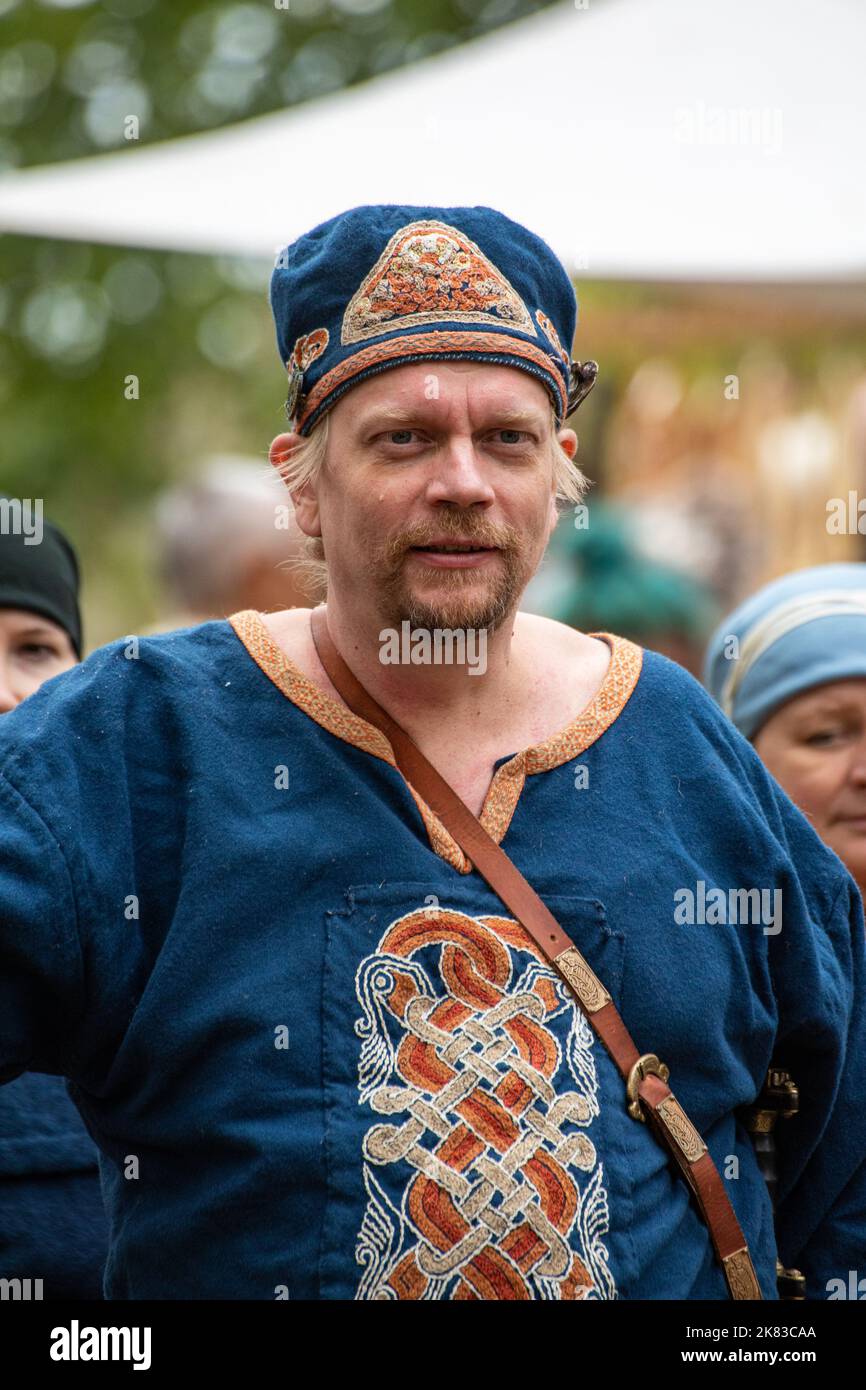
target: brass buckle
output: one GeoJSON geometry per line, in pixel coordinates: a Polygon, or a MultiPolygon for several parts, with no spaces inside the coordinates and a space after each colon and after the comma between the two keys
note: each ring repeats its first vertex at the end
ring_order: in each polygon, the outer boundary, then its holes
{"type": "Polygon", "coordinates": [[[631,1068],[626,1085],[627,1096],[629,1103],[627,1108],[630,1116],[637,1121],[645,1123],[645,1117],[642,1113],[638,1091],[639,1083],[649,1075],[657,1075],[665,1084],[670,1078],[670,1069],[654,1054],[643,1054],[631,1068]]]}
{"type": "Polygon", "coordinates": [[[760,1093],[752,1105],[744,1108],[741,1113],[743,1122],[750,1133],[755,1135],[772,1134],[779,1118],[786,1119],[794,1117],[799,1112],[799,1091],[789,1072],[771,1065],[760,1093]]]}
{"type": "Polygon", "coordinates": [[[785,1269],[777,1259],[776,1265],[777,1285],[779,1300],[802,1301],[806,1299],[806,1278],[798,1269],[785,1269]]]}

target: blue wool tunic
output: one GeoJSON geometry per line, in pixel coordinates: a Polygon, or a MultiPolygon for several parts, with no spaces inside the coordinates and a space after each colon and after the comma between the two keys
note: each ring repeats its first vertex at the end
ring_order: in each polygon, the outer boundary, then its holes
{"type": "Polygon", "coordinates": [[[0,1088],[0,1277],[42,1281],[38,1289],[43,1299],[101,1299],[108,1233],[100,1186],[98,1153],[68,1095],[66,1083],[60,1077],[27,1072],[0,1088]]]}
{"type": "MultiPolygon", "coordinates": [[[[64,1075],[98,1148],[112,1231],[104,1292],[111,1298],[727,1298],[705,1225],[650,1129],[627,1116],[623,1081],[556,974],[396,769],[385,737],[311,684],[281,653],[256,613],[173,633],[112,643],[43,687],[0,724],[0,1078],[30,1070],[64,1075]]],[[[737,1108],[753,1102],[773,1053],[782,1046],[800,1087],[803,1112],[780,1131],[781,1203],[776,1226],[782,1260],[803,1269],[813,1298],[866,1261],[866,1022],[862,907],[854,883],[698,684],[677,665],[610,636],[611,664],[597,697],[566,731],[498,762],[482,817],[607,986],[638,1046],[669,1064],[673,1090],[709,1146],[745,1232],[765,1297],[775,1297],[776,1241],[768,1194],[737,1108]],[[768,913],[744,912],[736,890],[754,890],[768,913]]]]}

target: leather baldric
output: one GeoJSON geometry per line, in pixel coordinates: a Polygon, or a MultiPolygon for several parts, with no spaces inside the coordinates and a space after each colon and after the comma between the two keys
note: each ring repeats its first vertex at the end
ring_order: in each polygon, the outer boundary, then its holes
{"type": "Polygon", "coordinates": [[[624,1079],[629,1113],[634,1119],[646,1122],[681,1172],[706,1223],[733,1300],[762,1299],[747,1244],[719,1174],[702,1139],[667,1084],[669,1069],[653,1054],[640,1054],[604,985],[519,870],[406,733],[362,686],[340,655],[328,632],[325,609],[321,606],[311,612],[312,635],[323,669],[350,710],[380,730],[390,742],[399,770],[437,816],[472,863],[566,983],[624,1079]]]}

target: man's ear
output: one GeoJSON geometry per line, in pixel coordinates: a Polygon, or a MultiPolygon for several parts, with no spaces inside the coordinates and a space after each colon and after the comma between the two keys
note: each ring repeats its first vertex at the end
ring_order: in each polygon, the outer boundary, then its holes
{"type": "MultiPolygon", "coordinates": [[[[294,508],[297,524],[305,535],[312,537],[320,537],[319,510],[314,485],[308,482],[298,489],[289,491],[294,508]]],[[[282,478],[282,468],[288,463],[296,449],[305,441],[304,437],[296,433],[282,433],[272,440],[269,452],[269,461],[282,478]]]]}
{"type": "Polygon", "coordinates": [[[574,430],[567,428],[563,428],[557,432],[558,441],[564,451],[571,459],[575,458],[578,448],[578,438],[574,430]]]}
{"type": "MultiPolygon", "coordinates": [[[[563,428],[556,432],[557,441],[569,458],[573,460],[576,455],[578,447],[578,437],[572,429],[563,428]]],[[[550,504],[548,540],[549,541],[558,523],[560,515],[555,488],[553,488],[550,504]]]]}
{"type": "Polygon", "coordinates": [[[280,434],[273,439],[269,451],[269,461],[279,474],[282,467],[290,458],[303,441],[303,437],[293,431],[280,434]]]}

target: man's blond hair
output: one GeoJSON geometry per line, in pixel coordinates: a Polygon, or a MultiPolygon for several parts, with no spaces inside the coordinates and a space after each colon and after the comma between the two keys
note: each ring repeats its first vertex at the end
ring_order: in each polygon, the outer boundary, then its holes
{"type": "MultiPolygon", "coordinates": [[[[322,419],[277,469],[290,494],[303,488],[306,484],[315,482],[325,463],[329,434],[329,413],[322,419]]],[[[555,420],[552,415],[553,429],[551,437],[557,503],[562,510],[569,504],[580,505],[590,484],[588,480],[559,442],[555,420]]],[[[293,563],[302,581],[317,598],[327,590],[327,568],[323,544],[320,538],[306,537],[301,547],[301,558],[293,563]]]]}

